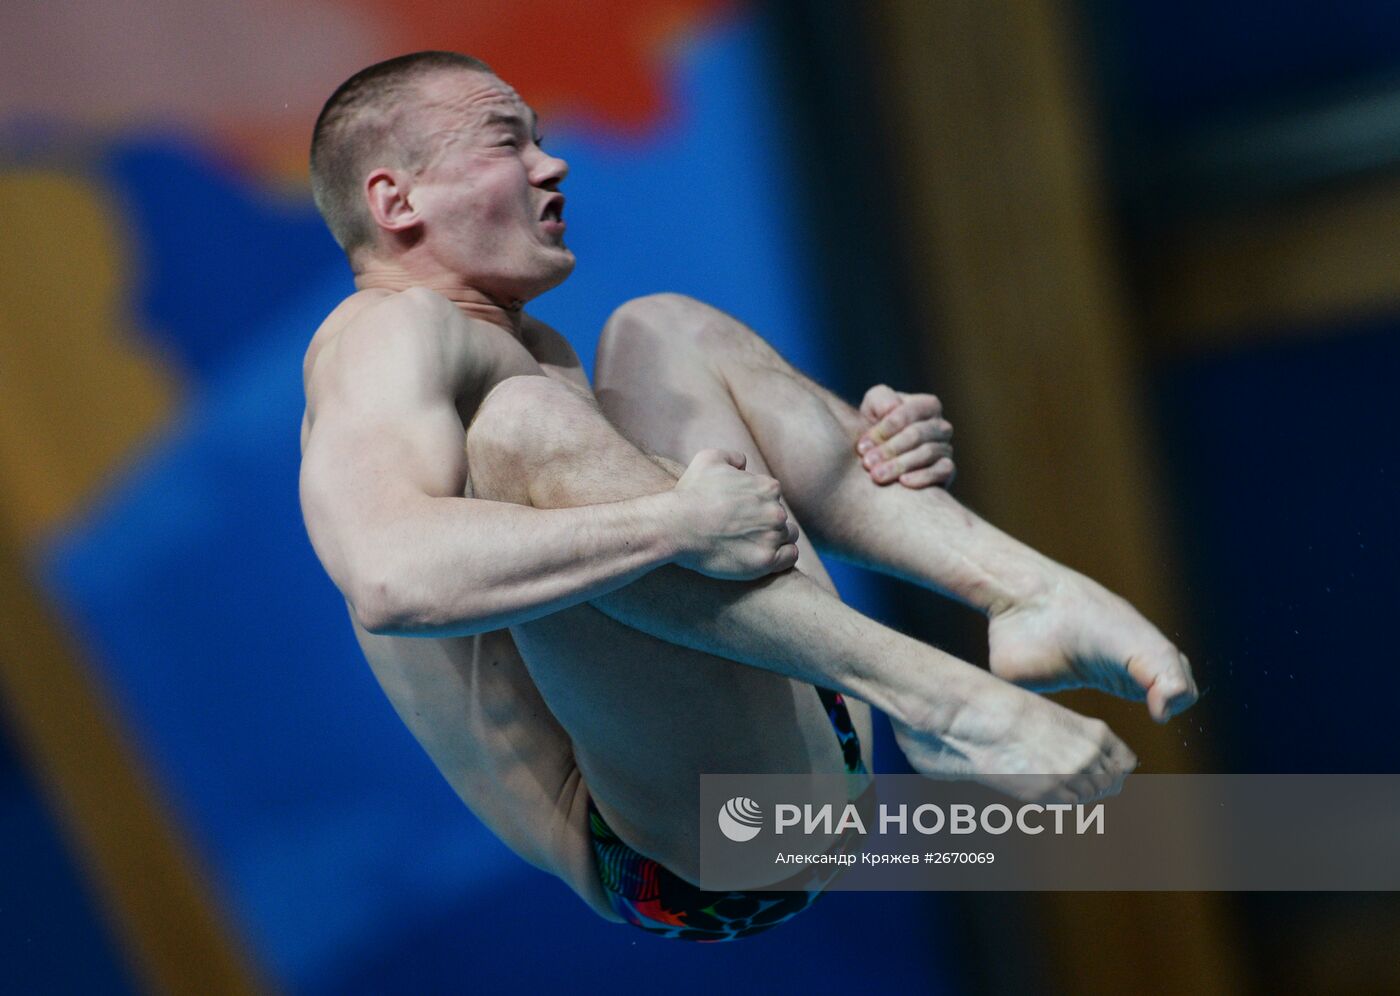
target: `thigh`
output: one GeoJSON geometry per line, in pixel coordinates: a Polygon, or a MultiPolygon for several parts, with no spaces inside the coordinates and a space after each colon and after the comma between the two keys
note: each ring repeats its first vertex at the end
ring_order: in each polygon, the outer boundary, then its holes
{"type": "Polygon", "coordinates": [[[619,835],[634,848],[694,882],[698,868],[698,775],[706,773],[774,773],[841,772],[843,768],[838,740],[812,686],[672,644],[631,629],[584,605],[512,628],[512,633],[545,703],[572,739],[576,762],[600,811],[619,835]]]}

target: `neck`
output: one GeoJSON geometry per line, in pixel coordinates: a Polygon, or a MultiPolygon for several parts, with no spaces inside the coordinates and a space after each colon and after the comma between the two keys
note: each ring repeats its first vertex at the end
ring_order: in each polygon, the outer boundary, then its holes
{"type": "Polygon", "coordinates": [[[524,301],[503,299],[468,286],[461,280],[445,274],[431,275],[415,273],[403,266],[377,259],[362,260],[355,274],[355,285],[358,290],[377,289],[395,291],[403,291],[413,287],[423,287],[437,292],[450,300],[468,316],[489,322],[504,329],[518,339],[520,336],[524,301]]]}

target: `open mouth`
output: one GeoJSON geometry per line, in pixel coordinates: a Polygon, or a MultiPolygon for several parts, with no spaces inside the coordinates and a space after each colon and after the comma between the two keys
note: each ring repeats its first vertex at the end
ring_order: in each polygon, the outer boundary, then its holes
{"type": "Polygon", "coordinates": [[[563,217],[563,210],[565,201],[563,195],[556,195],[547,202],[541,216],[541,220],[548,222],[562,223],[563,217]]]}

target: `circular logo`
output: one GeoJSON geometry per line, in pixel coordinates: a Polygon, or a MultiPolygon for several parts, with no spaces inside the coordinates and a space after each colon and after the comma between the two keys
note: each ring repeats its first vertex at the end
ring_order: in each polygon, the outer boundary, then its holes
{"type": "Polygon", "coordinates": [[[721,809],[718,816],[719,827],[725,836],[732,841],[745,842],[754,838],[762,827],[762,810],[756,802],[746,797],[736,797],[729,800],[721,809]]]}

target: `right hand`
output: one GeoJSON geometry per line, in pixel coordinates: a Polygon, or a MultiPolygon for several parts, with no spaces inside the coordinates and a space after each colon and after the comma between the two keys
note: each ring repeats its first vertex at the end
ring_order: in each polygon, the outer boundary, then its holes
{"type": "Polygon", "coordinates": [[[706,448],[696,454],[671,492],[682,502],[680,536],[682,553],[675,559],[678,564],[705,575],[726,580],[751,580],[792,567],[796,563],[798,530],[782,503],[780,487],[774,478],[745,472],[746,458],[743,453],[706,448]]]}
{"type": "Polygon", "coordinates": [[[1024,801],[1046,803],[1082,803],[1118,793],[1138,761],[1132,751],[1100,720],[1087,718],[1046,699],[989,676],[981,676],[941,730],[924,721],[911,726],[891,716],[897,742],[915,770],[931,778],[975,781],[1024,801]]]}

